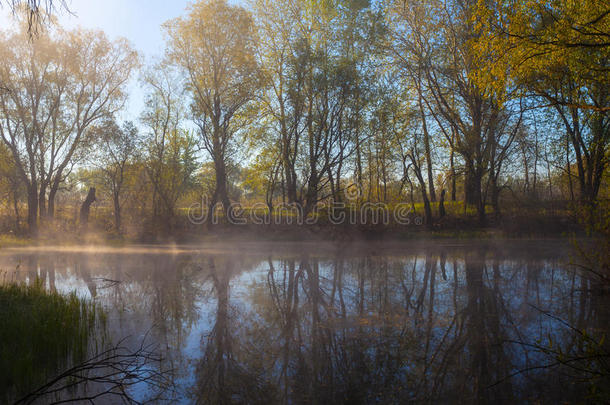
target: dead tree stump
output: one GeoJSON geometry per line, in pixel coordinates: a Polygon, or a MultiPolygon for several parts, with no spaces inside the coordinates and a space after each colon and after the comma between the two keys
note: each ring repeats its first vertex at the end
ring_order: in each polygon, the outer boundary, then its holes
{"type": "Polygon", "coordinates": [[[89,216],[90,210],[91,205],[96,201],[96,190],[94,187],[90,187],[89,191],[86,198],[82,204],[80,210],[80,226],[82,230],[86,230],[88,223],[89,216]]]}

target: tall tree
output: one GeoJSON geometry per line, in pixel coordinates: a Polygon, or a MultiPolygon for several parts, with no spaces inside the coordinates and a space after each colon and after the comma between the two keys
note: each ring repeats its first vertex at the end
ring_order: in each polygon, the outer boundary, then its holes
{"type": "Polygon", "coordinates": [[[78,29],[74,31],[55,31],[43,34],[29,41],[24,39],[28,34],[24,31],[5,35],[2,39],[0,70],[0,79],[8,89],[0,94],[0,135],[12,154],[28,193],[28,224],[32,232],[36,231],[38,214],[43,215],[48,200],[47,214],[53,217],[55,197],[60,185],[75,163],[82,158],[82,153],[92,142],[89,129],[97,121],[112,114],[121,108],[126,98],[124,87],[132,72],[138,65],[138,57],[125,40],[109,41],[103,33],[78,29]]]}
{"type": "MultiPolygon", "coordinates": [[[[478,18],[474,19],[474,27],[479,35],[474,44],[478,54],[480,68],[475,80],[479,84],[505,83],[508,79],[521,86],[522,92],[542,101],[539,105],[553,109],[559,120],[564,126],[576,163],[578,183],[580,187],[580,202],[590,205],[594,204],[609,164],[610,126],[610,96],[608,92],[610,85],[610,3],[606,0],[586,0],[582,2],[530,0],[519,0],[479,2],[477,10],[478,18]]],[[[499,97],[505,96],[503,89],[490,86],[499,97]]]]}
{"type": "Polygon", "coordinates": [[[298,201],[297,159],[305,121],[304,106],[304,99],[300,91],[303,86],[304,76],[296,54],[295,43],[298,37],[298,23],[301,9],[295,1],[257,0],[254,4],[256,26],[258,30],[257,55],[269,85],[259,98],[263,117],[269,122],[266,133],[277,147],[281,165],[284,187],[284,194],[288,203],[294,203],[298,201]]]}
{"type": "MultiPolygon", "coordinates": [[[[389,48],[397,66],[418,82],[422,76],[422,88],[418,89],[441,132],[453,151],[458,152],[464,163],[464,203],[475,206],[481,223],[486,222],[485,206],[484,177],[489,174],[492,150],[496,148],[509,149],[514,133],[501,143],[501,128],[515,128],[503,121],[516,119],[495,96],[484,86],[477,84],[474,80],[478,66],[478,59],[473,44],[477,37],[472,20],[476,1],[435,0],[431,2],[396,2],[389,16],[393,34],[389,48]]],[[[517,124],[521,116],[517,114],[517,124]]]]}
{"type": "Polygon", "coordinates": [[[255,56],[255,34],[251,14],[241,7],[231,6],[223,0],[198,1],[189,7],[187,16],[170,21],[165,25],[170,39],[168,57],[183,70],[186,77],[186,86],[192,98],[191,111],[199,129],[203,146],[214,162],[216,185],[211,202],[212,208],[219,200],[229,218],[232,214],[227,182],[227,168],[234,136],[242,127],[243,123],[239,116],[245,105],[253,99],[261,85],[261,75],[255,56]]]}
{"type": "Polygon", "coordinates": [[[171,67],[157,65],[145,74],[144,83],[148,90],[146,101],[146,106],[141,118],[143,123],[148,129],[143,138],[143,147],[145,151],[146,169],[149,179],[152,184],[152,214],[155,231],[162,226],[171,226],[175,217],[176,204],[181,196],[194,185],[194,174],[196,169],[195,152],[195,140],[189,131],[184,128],[185,111],[183,86],[176,73],[171,67]]]}

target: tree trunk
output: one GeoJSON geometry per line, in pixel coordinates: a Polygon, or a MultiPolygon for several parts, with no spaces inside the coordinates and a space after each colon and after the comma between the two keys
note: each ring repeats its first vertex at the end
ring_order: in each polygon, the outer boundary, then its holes
{"type": "Polygon", "coordinates": [[[529,193],[529,175],[528,160],[526,154],[525,146],[523,144],[522,146],[522,161],[524,169],[524,173],[525,177],[524,182],[524,192],[527,196],[529,193]]]}
{"type": "Polygon", "coordinates": [[[453,148],[451,148],[450,155],[450,165],[451,187],[451,201],[455,202],[456,200],[456,175],[454,163],[454,152],[453,148]]]}
{"type": "Polygon", "coordinates": [[[40,185],[39,193],[38,198],[38,212],[40,219],[43,219],[46,215],[46,195],[47,183],[46,181],[42,181],[40,185]]]}
{"type": "Polygon", "coordinates": [[[233,213],[231,208],[230,201],[228,195],[227,183],[226,168],[225,163],[223,159],[219,157],[215,161],[216,189],[215,190],[216,199],[219,199],[222,205],[225,212],[226,217],[228,221],[232,221],[233,217],[233,213]]]}
{"type": "Polygon", "coordinates": [[[28,199],[28,227],[29,233],[33,236],[37,235],[38,229],[38,222],[37,224],[38,216],[38,192],[37,183],[30,184],[27,189],[28,199]]]}
{"type": "Polygon", "coordinates": [[[53,182],[51,185],[48,198],[47,210],[47,214],[49,218],[53,218],[55,213],[55,200],[59,187],[62,177],[61,172],[62,174],[63,169],[57,173],[53,182]]]}
{"type": "Polygon", "coordinates": [[[273,202],[268,200],[267,202],[268,212],[268,225],[272,225],[273,223],[273,211],[274,209],[273,202]]]}
{"type": "Polygon", "coordinates": [[[286,183],[286,193],[289,203],[293,203],[297,200],[296,174],[290,158],[290,147],[286,138],[283,141],[282,161],[286,183]]]}
{"type": "MultiPolygon", "coordinates": [[[[537,199],[538,197],[537,187],[538,179],[538,170],[537,172],[538,166],[538,135],[537,128],[535,132],[534,149],[534,157],[533,170],[532,193],[534,198],[537,199]]],[[[536,123],[534,120],[534,124],[536,123]]]]}
{"type": "Polygon", "coordinates": [[[470,163],[466,163],[465,190],[465,205],[470,205],[476,207],[480,224],[484,225],[486,220],[485,215],[485,206],[482,197],[481,182],[482,184],[482,173],[478,170],[476,170],[474,164],[470,163]]]}
{"type": "Polygon", "coordinates": [[[114,215],[116,232],[120,233],[121,231],[121,211],[119,194],[116,192],[114,192],[113,195],[114,215]]]}
{"type": "Polygon", "coordinates": [[[341,177],[343,161],[343,155],[338,163],[336,179],[337,201],[342,203],[343,199],[342,197],[343,191],[341,187],[341,177]]]}
{"type": "Polygon", "coordinates": [[[480,174],[477,178],[478,184],[478,188],[476,189],[478,202],[477,203],[477,208],[479,223],[482,227],[486,224],[485,201],[483,200],[480,185],[481,187],[481,178],[480,174]]]}
{"type": "Polygon", "coordinates": [[[314,208],[317,202],[318,196],[318,181],[319,183],[317,172],[314,168],[313,171],[310,175],[307,188],[306,195],[306,203],[304,208],[303,217],[305,218],[314,208]]]}
{"type": "Polygon", "coordinates": [[[20,215],[19,210],[18,191],[17,186],[13,184],[13,190],[11,194],[12,194],[13,200],[13,207],[15,215],[15,231],[18,233],[20,230],[20,215]]]}
{"type": "Polygon", "coordinates": [[[47,215],[49,218],[53,218],[55,213],[55,199],[58,189],[58,185],[55,184],[54,183],[49,192],[49,194],[47,206],[47,215]]]}
{"type": "Polygon", "coordinates": [[[429,134],[427,129],[427,125],[423,107],[421,95],[420,94],[419,100],[419,104],[420,112],[422,115],[422,126],[424,137],[425,158],[426,160],[428,181],[429,187],[430,199],[432,202],[436,202],[436,197],[434,183],[432,167],[431,152],[429,134]]]}
{"type": "Polygon", "coordinates": [[[360,140],[359,137],[356,141],[356,175],[358,186],[358,187],[362,187],[363,174],[362,163],[362,158],[360,144],[360,140]]]}
{"type": "Polygon", "coordinates": [[[89,216],[90,210],[91,205],[96,201],[96,195],[95,197],[96,189],[93,187],[91,187],[86,198],[81,206],[80,211],[80,225],[82,230],[86,230],[88,225],[89,216]]]}
{"type": "Polygon", "coordinates": [[[331,189],[331,196],[333,201],[337,201],[338,191],[338,185],[336,188],[333,174],[330,167],[327,170],[329,184],[331,189]]]}
{"type": "Polygon", "coordinates": [[[426,185],[423,178],[420,167],[416,165],[414,158],[412,156],[412,161],[414,169],[415,174],[419,182],[424,206],[425,220],[425,224],[429,227],[431,227],[433,218],[432,211],[429,198],[428,197],[426,189],[426,185]]]}
{"type": "Polygon", "coordinates": [[[446,213],[444,205],[445,193],[446,193],[445,189],[442,189],[440,196],[438,211],[439,211],[439,217],[442,218],[446,215],[446,213]]]}
{"type": "Polygon", "coordinates": [[[495,217],[498,218],[500,217],[499,196],[500,190],[497,184],[497,176],[493,175],[492,174],[491,189],[491,201],[494,212],[495,217]]]}
{"type": "Polygon", "coordinates": [[[465,169],[464,192],[464,201],[465,205],[478,206],[477,198],[477,194],[480,194],[480,179],[477,186],[477,181],[473,163],[466,161],[465,169]],[[478,193],[476,192],[478,187],[478,193]]]}
{"type": "Polygon", "coordinates": [[[431,206],[425,188],[422,188],[422,197],[424,205],[425,221],[426,224],[429,228],[432,224],[433,218],[431,206]]]}
{"type": "Polygon", "coordinates": [[[566,136],[566,162],[568,179],[568,183],[571,201],[573,203],[575,199],[573,185],[571,169],[571,165],[569,155],[569,139],[567,135],[566,136]]]}

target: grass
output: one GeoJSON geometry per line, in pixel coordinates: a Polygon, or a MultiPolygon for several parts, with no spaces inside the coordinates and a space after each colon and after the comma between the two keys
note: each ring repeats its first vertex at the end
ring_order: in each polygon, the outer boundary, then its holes
{"type": "Polygon", "coordinates": [[[31,240],[30,239],[10,234],[0,234],[0,248],[6,247],[17,246],[27,246],[31,244],[31,240]]]}
{"type": "MultiPolygon", "coordinates": [[[[332,216],[328,206],[320,205],[319,209],[309,214],[315,225],[298,228],[297,211],[278,205],[274,206],[272,226],[257,223],[261,220],[267,221],[267,208],[260,204],[244,204],[242,215],[251,231],[243,227],[236,227],[231,234],[228,228],[219,233],[219,226],[215,230],[190,222],[189,217],[189,208],[176,208],[176,217],[163,221],[152,222],[150,216],[126,211],[123,217],[123,233],[117,233],[113,226],[112,210],[108,207],[97,207],[91,214],[88,233],[82,234],[74,220],[74,207],[66,206],[57,211],[55,220],[41,224],[38,235],[30,240],[9,235],[3,237],[2,232],[8,229],[0,229],[0,247],[36,244],[68,245],[97,244],[120,246],[131,243],[149,243],[169,241],[193,241],[203,237],[224,238],[235,236],[243,238],[256,237],[271,240],[282,240],[288,236],[292,239],[334,239],[337,234],[354,235],[357,239],[363,231],[369,237],[380,237],[402,239],[419,238],[423,235],[432,238],[477,238],[502,235],[510,237],[521,236],[568,236],[581,233],[583,229],[577,222],[569,204],[564,201],[540,201],[535,204],[526,204],[506,202],[502,206],[501,215],[497,216],[490,204],[485,206],[487,222],[482,227],[475,206],[465,206],[462,201],[444,201],[446,216],[439,218],[438,202],[432,203],[433,226],[418,226],[423,222],[424,208],[421,202],[414,203],[412,213],[410,204],[393,201],[384,206],[388,221],[384,224],[382,212],[364,204],[349,203],[336,214],[347,215],[355,220],[346,221],[348,226],[336,226],[331,220],[332,216]],[[399,224],[394,215],[395,211],[406,217],[399,224]]],[[[226,224],[224,213],[220,209],[217,213],[220,224],[226,224]]]]}
{"type": "Polygon", "coordinates": [[[41,280],[36,280],[32,285],[18,284],[0,285],[0,402],[5,403],[17,399],[43,384],[61,370],[85,359],[90,346],[95,342],[97,327],[105,325],[105,317],[102,311],[98,309],[94,303],[77,297],[75,293],[67,295],[46,291],[41,280]]]}

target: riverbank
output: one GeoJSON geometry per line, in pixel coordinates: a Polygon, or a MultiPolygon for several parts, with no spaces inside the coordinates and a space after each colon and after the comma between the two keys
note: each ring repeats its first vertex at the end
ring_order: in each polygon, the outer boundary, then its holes
{"type": "Polygon", "coordinates": [[[472,224],[464,224],[460,227],[426,226],[422,225],[388,226],[381,225],[369,226],[322,225],[202,225],[188,229],[181,229],[171,232],[150,232],[122,235],[97,229],[86,232],[60,232],[50,229],[41,230],[36,237],[11,234],[0,234],[0,247],[21,247],[37,245],[99,245],[120,246],[145,243],[150,244],[164,244],[169,243],[186,244],[204,242],[233,242],[256,241],[279,242],[289,241],[296,242],[336,242],[340,243],[382,241],[386,242],[399,241],[434,240],[505,239],[585,238],[597,235],[588,235],[584,229],[575,225],[565,226],[532,222],[519,225],[514,223],[509,226],[491,226],[483,227],[472,224]]]}

